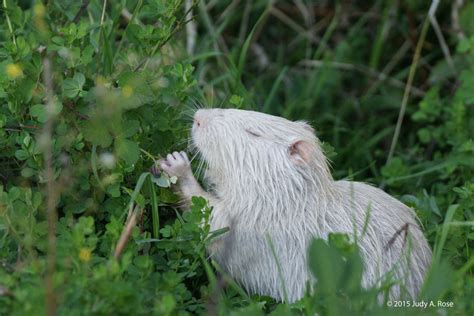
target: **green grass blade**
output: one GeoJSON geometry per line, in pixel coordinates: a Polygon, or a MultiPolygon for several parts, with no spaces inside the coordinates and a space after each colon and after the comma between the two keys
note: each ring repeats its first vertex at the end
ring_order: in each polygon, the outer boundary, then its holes
{"type": "Polygon", "coordinates": [[[92,170],[94,177],[102,190],[105,191],[105,189],[101,180],[98,174],[97,167],[97,158],[96,145],[92,146],[91,155],[91,164],[92,170]]]}
{"type": "Polygon", "coordinates": [[[154,183],[151,180],[151,174],[148,178],[148,182],[150,190],[150,197],[151,209],[152,217],[153,237],[155,238],[159,238],[159,230],[160,224],[159,220],[158,199],[156,192],[154,183]]]}
{"type": "Polygon", "coordinates": [[[271,7],[270,5],[266,7],[266,8],[257,21],[253,27],[250,33],[247,37],[242,47],[239,57],[237,69],[238,72],[237,79],[240,80],[245,62],[250,45],[253,39],[254,35],[256,31],[263,23],[266,19],[269,13],[271,7]]]}
{"type": "Polygon", "coordinates": [[[450,224],[455,213],[459,206],[459,205],[455,204],[450,206],[449,207],[447,211],[443,225],[441,228],[441,231],[436,243],[435,246],[433,253],[433,263],[439,264],[441,258],[441,254],[449,232],[450,224]]]}
{"type": "Polygon", "coordinates": [[[272,87],[268,96],[265,101],[264,105],[263,106],[263,112],[268,113],[269,113],[271,103],[274,98],[278,88],[286,73],[288,69],[288,67],[284,67],[278,76],[272,87]]]}
{"type": "Polygon", "coordinates": [[[282,268],[277,256],[275,247],[273,242],[269,234],[267,234],[266,237],[268,243],[270,247],[277,266],[279,277],[281,279],[281,283],[283,291],[284,297],[285,302],[288,302],[288,294],[284,278],[283,277],[283,273],[282,268]]]}
{"type": "Polygon", "coordinates": [[[129,203],[124,214],[126,214],[126,213],[132,204],[135,202],[136,198],[140,192],[145,182],[145,181],[150,174],[149,172],[145,172],[141,174],[138,180],[134,190],[131,195],[129,203]]]}

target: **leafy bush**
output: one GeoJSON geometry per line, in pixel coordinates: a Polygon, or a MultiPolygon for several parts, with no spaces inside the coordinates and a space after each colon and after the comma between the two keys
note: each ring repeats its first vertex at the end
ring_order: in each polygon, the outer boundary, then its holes
{"type": "MultiPolygon", "coordinates": [[[[53,190],[62,196],[57,201],[59,220],[57,224],[57,255],[54,280],[59,314],[108,313],[131,314],[168,313],[177,308],[182,311],[200,311],[203,305],[198,300],[204,271],[200,262],[204,252],[202,245],[206,233],[199,228],[202,205],[173,224],[158,227],[158,217],[153,219],[148,208],[177,201],[171,191],[155,189],[146,176],[140,194],[132,194],[138,177],[153,164],[153,156],[145,153],[164,154],[185,136],[181,117],[183,100],[195,82],[190,63],[176,61],[174,46],[163,46],[183,24],[180,0],[129,4],[134,23],[129,23],[122,15],[123,4],[108,4],[105,17],[99,2],[92,2],[80,17],[80,3],[57,3],[46,7],[38,1],[32,8],[21,7],[8,1],[2,19],[2,47],[0,53],[1,142],[4,185],[1,189],[1,284],[12,296],[0,296],[0,313],[32,314],[45,303],[43,280],[47,267],[48,233],[46,198],[51,192],[43,190],[45,182],[54,183],[53,190]],[[139,243],[130,243],[118,261],[111,256],[121,233],[130,202],[140,205],[139,228],[134,228],[132,238],[139,243]],[[52,112],[48,112],[48,86],[42,77],[50,75],[54,85],[52,112]],[[44,171],[46,142],[50,142],[53,170],[49,175],[44,171]],[[55,120],[54,128],[49,133],[44,127],[47,120],[55,120]],[[52,72],[47,75],[46,62],[51,63],[52,72]],[[196,246],[183,245],[187,239],[196,246]],[[151,27],[155,22],[160,28],[151,27]]],[[[175,217],[173,209],[163,209],[162,219],[175,217]]]]}
{"type": "Polygon", "coordinates": [[[457,8],[443,2],[436,12],[443,30],[451,28],[447,44],[452,53],[452,65],[445,56],[434,31],[428,30],[418,67],[412,58],[430,3],[379,1],[372,3],[316,4],[303,2],[227,1],[138,0],[134,1],[7,1],[2,2],[0,29],[0,243],[0,314],[22,315],[56,312],[61,315],[158,314],[288,315],[391,314],[425,314],[442,313],[468,315],[474,312],[473,242],[474,176],[474,3],[457,8]],[[393,284],[388,276],[380,286],[366,289],[361,286],[362,263],[356,246],[344,235],[332,234],[328,241],[315,240],[310,249],[310,269],[320,281],[302,300],[293,304],[278,303],[267,297],[249,296],[205,255],[205,246],[218,232],[211,232],[207,224],[211,211],[203,199],[195,198],[189,213],[177,211],[178,198],[169,187],[175,179],[152,177],[147,171],[159,156],[185,147],[191,102],[253,109],[294,119],[307,119],[315,126],[334,167],[335,178],[347,177],[379,184],[417,211],[434,251],[433,265],[418,300],[453,302],[453,307],[433,306],[426,308],[391,308],[378,302],[393,284]],[[386,162],[410,66],[417,70],[394,158],[386,162]],[[193,31],[181,32],[190,23],[190,13],[196,13],[197,33],[192,46],[193,31]],[[451,9],[459,14],[459,30],[449,26],[451,9]]]}

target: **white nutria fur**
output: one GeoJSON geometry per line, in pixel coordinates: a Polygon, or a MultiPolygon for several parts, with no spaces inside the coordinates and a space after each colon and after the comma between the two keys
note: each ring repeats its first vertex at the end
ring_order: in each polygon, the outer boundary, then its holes
{"type": "Polygon", "coordinates": [[[229,274],[249,292],[273,297],[278,300],[293,302],[303,296],[310,276],[307,263],[307,248],[314,237],[327,238],[330,232],[343,232],[357,238],[364,264],[363,286],[377,285],[386,272],[392,272],[399,285],[392,287],[390,298],[417,296],[431,260],[431,251],[412,210],[380,189],[358,182],[333,180],[324,154],[312,128],[305,122],[294,122],[281,118],[257,112],[232,109],[200,109],[195,113],[192,134],[193,143],[207,163],[206,178],[213,187],[212,193],[204,191],[193,176],[188,158],[184,152],[170,154],[160,162],[160,167],[169,174],[178,176],[180,191],[184,199],[189,201],[194,195],[205,197],[213,208],[211,219],[211,230],[229,227],[231,231],[222,236],[209,247],[208,252],[229,274]]]}

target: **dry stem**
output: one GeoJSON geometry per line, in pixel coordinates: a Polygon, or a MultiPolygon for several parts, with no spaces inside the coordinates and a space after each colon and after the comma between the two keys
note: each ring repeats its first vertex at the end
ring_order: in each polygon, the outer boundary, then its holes
{"type": "Polygon", "coordinates": [[[133,211],[132,211],[127,220],[118,242],[114,252],[114,258],[118,259],[121,254],[123,251],[131,235],[133,229],[136,225],[137,221],[137,211],[138,207],[133,211]]]}
{"type": "Polygon", "coordinates": [[[45,166],[44,174],[46,183],[47,203],[48,240],[47,265],[47,269],[45,281],[46,285],[46,307],[47,315],[56,315],[56,295],[54,287],[54,279],[56,256],[56,224],[57,220],[56,205],[59,195],[58,189],[54,177],[52,138],[54,122],[54,102],[51,64],[50,57],[46,56],[43,60],[43,79],[45,86],[46,102],[46,110],[48,118],[45,124],[40,138],[44,156],[45,166]]]}

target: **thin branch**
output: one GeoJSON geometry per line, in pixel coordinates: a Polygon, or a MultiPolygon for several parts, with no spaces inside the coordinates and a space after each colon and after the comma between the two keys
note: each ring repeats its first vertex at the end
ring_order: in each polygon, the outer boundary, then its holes
{"type": "Polygon", "coordinates": [[[87,120],[91,118],[87,115],[80,112],[76,110],[75,109],[73,103],[69,102],[65,102],[65,105],[76,115],[83,120],[87,120]]]}
{"type": "Polygon", "coordinates": [[[391,59],[385,66],[382,70],[382,73],[387,74],[391,73],[392,71],[398,64],[402,58],[409,51],[410,47],[411,46],[409,41],[405,41],[396,52],[391,59]]]}
{"type": "Polygon", "coordinates": [[[80,8],[77,13],[73,20],[74,23],[78,23],[81,17],[84,13],[85,12],[87,7],[89,3],[89,0],[83,0],[83,1],[80,8]]]}
{"type": "Polygon", "coordinates": [[[137,215],[138,205],[129,215],[124,228],[117,244],[113,255],[115,259],[118,259],[123,251],[131,235],[133,228],[136,226],[137,222],[137,215]]]}
{"type": "MultiPolygon", "coordinates": [[[[134,16],[134,14],[130,13],[127,8],[123,8],[121,12],[122,17],[129,23],[134,22],[141,26],[144,26],[143,22],[134,16]]],[[[137,5],[138,7],[138,4],[137,5]]]]}
{"type": "MultiPolygon", "coordinates": [[[[390,74],[395,67],[399,63],[403,56],[405,56],[408,51],[410,47],[410,43],[409,41],[405,41],[403,45],[399,48],[390,60],[382,70],[381,73],[386,75],[390,74]]],[[[366,96],[372,95],[372,93],[378,89],[378,87],[384,82],[381,80],[377,80],[377,81],[373,83],[367,91],[366,96]]],[[[424,92],[415,87],[413,87],[413,94],[417,96],[423,96],[424,92]],[[419,95],[418,92],[422,92],[419,95]]]]}
{"type": "Polygon", "coordinates": [[[47,261],[47,270],[45,282],[46,284],[46,296],[45,294],[47,315],[56,315],[56,295],[54,285],[54,278],[56,258],[56,226],[57,218],[56,205],[59,195],[54,177],[55,175],[53,164],[53,152],[52,137],[54,122],[55,105],[54,101],[53,82],[50,57],[46,56],[43,60],[43,79],[45,86],[45,91],[47,103],[46,110],[48,116],[41,135],[40,136],[40,143],[43,150],[45,168],[44,172],[46,184],[47,200],[48,244],[47,261]]]}
{"type": "Polygon", "coordinates": [[[460,25],[459,18],[459,12],[460,8],[464,5],[464,0],[453,0],[452,3],[451,15],[452,23],[452,27],[457,36],[459,40],[465,39],[467,37],[466,36],[460,25]]]}
{"type": "MultiPolygon", "coordinates": [[[[193,54],[196,41],[197,33],[197,26],[195,21],[194,20],[190,20],[190,22],[186,24],[186,42],[187,52],[190,56],[193,54]]],[[[185,3],[185,11],[187,15],[185,18],[188,19],[192,17],[193,15],[193,0],[186,0],[185,3]]]]}
{"type": "Polygon", "coordinates": [[[7,132],[21,132],[22,130],[23,129],[14,128],[10,128],[8,127],[3,129],[7,132]]]}
{"type": "Polygon", "coordinates": [[[178,32],[180,31],[183,25],[185,25],[194,19],[194,16],[192,16],[188,19],[186,21],[186,18],[191,11],[192,13],[192,10],[196,4],[193,4],[193,5],[190,9],[186,11],[183,17],[177,24],[174,29],[168,37],[162,42],[158,42],[154,47],[151,52],[150,56],[146,57],[135,67],[133,71],[136,72],[141,68],[144,67],[145,69],[150,59],[150,57],[154,56],[158,49],[162,47],[167,44],[170,39],[178,32]]]}
{"type": "Polygon", "coordinates": [[[428,16],[432,26],[435,31],[436,34],[440,45],[448,65],[453,73],[453,74],[457,74],[454,63],[449,50],[448,45],[447,45],[435,15],[439,4],[439,0],[433,0],[429,10],[428,16]]]}

